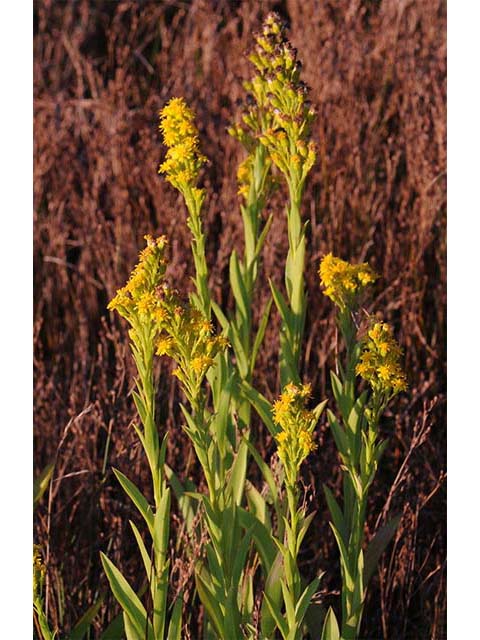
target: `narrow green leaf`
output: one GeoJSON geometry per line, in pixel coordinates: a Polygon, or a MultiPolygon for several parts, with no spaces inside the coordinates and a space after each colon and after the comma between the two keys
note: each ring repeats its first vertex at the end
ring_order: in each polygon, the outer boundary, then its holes
{"type": "Polygon", "coordinates": [[[348,458],[349,447],[347,437],[345,432],[343,428],[337,421],[334,414],[328,408],[327,413],[328,419],[331,431],[335,441],[338,450],[340,454],[343,458],[348,458]]]}
{"type": "Polygon", "coordinates": [[[243,279],[237,254],[235,250],[231,253],[229,265],[229,270],[231,289],[233,294],[239,311],[243,319],[246,320],[250,314],[248,298],[243,279]]]}
{"type": "Polygon", "coordinates": [[[367,548],[365,555],[364,582],[365,586],[367,586],[370,579],[377,567],[379,559],[391,540],[396,530],[401,519],[401,515],[397,515],[379,529],[371,540],[367,548]]]}
{"type": "Polygon", "coordinates": [[[277,604],[264,592],[264,599],[267,604],[268,609],[284,640],[286,640],[288,636],[288,626],[287,622],[281,613],[279,608],[277,604]]]}
{"type": "Polygon", "coordinates": [[[119,613],[109,624],[105,630],[102,633],[99,640],[124,640],[125,636],[123,617],[123,613],[119,613]]]}
{"type": "Polygon", "coordinates": [[[250,512],[258,518],[267,529],[269,531],[271,531],[271,524],[266,501],[260,493],[248,479],[245,484],[245,492],[250,512]]]}
{"type": "Polygon", "coordinates": [[[71,631],[69,636],[69,640],[82,640],[86,634],[90,627],[93,620],[96,616],[99,610],[103,603],[105,597],[103,593],[92,606],[90,606],[77,622],[74,627],[71,631]]]}
{"type": "Polygon", "coordinates": [[[154,517],[154,525],[153,540],[155,552],[155,556],[157,564],[156,569],[159,573],[163,569],[163,565],[166,556],[168,543],[170,523],[170,489],[167,488],[160,501],[160,503],[154,517]]]}
{"type": "Polygon", "coordinates": [[[267,220],[257,241],[255,252],[255,259],[259,258],[265,240],[274,218],[273,214],[270,214],[267,220]]]}
{"type": "Polygon", "coordinates": [[[152,510],[146,499],[133,482],[129,480],[126,476],[117,469],[113,468],[113,471],[119,482],[124,490],[131,499],[145,520],[151,534],[153,535],[153,529],[154,519],[152,510]]]}
{"type": "Polygon", "coordinates": [[[345,586],[349,591],[353,592],[354,586],[354,582],[351,573],[351,569],[349,563],[349,558],[347,549],[338,531],[332,522],[329,522],[330,526],[333,532],[337,542],[337,545],[339,549],[342,568],[342,572],[345,580],[345,586]]]}
{"type": "Polygon", "coordinates": [[[264,575],[268,576],[277,554],[277,550],[273,538],[267,528],[251,513],[240,507],[238,513],[240,523],[244,528],[248,530],[252,529],[252,534],[261,562],[264,575]]]}
{"type": "Polygon", "coordinates": [[[227,483],[227,495],[232,495],[236,504],[240,506],[244,490],[246,473],[248,449],[245,440],[242,440],[232,466],[230,476],[227,483]]]}
{"type": "Polygon", "coordinates": [[[133,521],[129,520],[130,525],[132,529],[138,545],[141,554],[145,569],[147,578],[150,582],[152,574],[152,570],[150,556],[145,546],[144,542],[138,529],[133,521]]]}
{"type": "Polygon", "coordinates": [[[340,380],[333,370],[331,370],[330,373],[332,388],[333,393],[336,401],[341,413],[344,423],[348,420],[349,413],[351,408],[349,400],[346,394],[341,381],[340,380]]]}
{"type": "Polygon", "coordinates": [[[53,473],[55,464],[52,462],[45,466],[39,476],[34,480],[33,489],[33,505],[34,509],[36,508],[48,487],[53,473]]]}
{"type": "Polygon", "coordinates": [[[273,424],[272,410],[272,406],[264,396],[250,385],[249,383],[244,380],[241,383],[241,390],[244,395],[250,402],[257,412],[273,437],[278,434],[278,428],[273,424]]]}
{"type": "Polygon", "coordinates": [[[202,603],[203,604],[219,638],[225,638],[223,620],[223,616],[215,598],[213,593],[209,589],[198,571],[195,571],[195,581],[198,594],[202,603]]]}
{"type": "Polygon", "coordinates": [[[196,505],[195,507],[186,492],[186,488],[192,491],[196,490],[193,484],[187,480],[186,482],[189,482],[189,486],[184,488],[184,487],[178,477],[168,465],[164,465],[165,473],[172,488],[179,505],[182,516],[186,524],[187,530],[190,533],[192,529],[192,525],[196,512],[196,505]]]}
{"type": "MultiPolygon", "coordinates": [[[[281,580],[284,573],[283,560],[283,555],[278,551],[265,581],[265,594],[268,598],[273,606],[280,610],[282,598],[281,584],[281,580]]],[[[261,607],[261,617],[260,615],[262,637],[267,638],[272,638],[276,626],[276,622],[265,597],[264,598],[261,607]]]]}
{"type": "Polygon", "coordinates": [[[253,344],[250,361],[250,373],[253,374],[258,353],[263,340],[268,323],[269,316],[273,300],[273,298],[269,298],[261,318],[256,336],[253,344]]]}
{"type": "Polygon", "coordinates": [[[168,631],[167,640],[181,640],[182,622],[183,592],[180,592],[174,604],[169,626],[168,631]]]}
{"type": "Polygon", "coordinates": [[[273,474],[270,468],[263,460],[254,446],[249,440],[244,439],[251,454],[262,473],[264,479],[270,491],[270,495],[274,506],[277,517],[280,521],[282,517],[281,507],[279,502],[278,489],[274,479],[273,474]]]}
{"type": "Polygon", "coordinates": [[[222,327],[223,331],[228,334],[230,330],[230,322],[227,318],[223,312],[221,308],[216,302],[212,300],[211,305],[217,319],[222,327]]]}
{"type": "Polygon", "coordinates": [[[288,327],[289,331],[293,333],[294,328],[293,325],[293,316],[282,293],[280,291],[270,279],[269,282],[274,300],[276,306],[284,324],[288,327]]]}
{"type": "Polygon", "coordinates": [[[334,524],[343,542],[346,543],[347,539],[347,530],[343,514],[337,502],[329,488],[324,483],[323,487],[328,507],[334,524]]]}
{"type": "Polygon", "coordinates": [[[333,607],[329,607],[324,623],[321,640],[340,640],[340,632],[337,620],[334,612],[332,608],[333,607]]]}
{"type": "Polygon", "coordinates": [[[101,559],[103,567],[113,593],[115,597],[128,617],[136,634],[141,638],[145,636],[147,630],[148,640],[153,640],[153,630],[150,621],[148,621],[146,612],[140,600],[127,581],[114,564],[110,561],[106,555],[101,552],[101,559]]]}
{"type": "Polygon", "coordinates": [[[317,588],[323,573],[317,577],[306,587],[296,605],[295,610],[295,618],[297,625],[300,625],[303,621],[307,610],[311,602],[311,600],[317,588]]]}

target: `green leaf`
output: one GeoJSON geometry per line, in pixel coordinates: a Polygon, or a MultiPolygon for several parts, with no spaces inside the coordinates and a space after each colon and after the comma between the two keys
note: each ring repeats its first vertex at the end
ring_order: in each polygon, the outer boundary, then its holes
{"type": "Polygon", "coordinates": [[[54,470],[55,463],[52,462],[46,465],[38,477],[34,480],[33,487],[33,508],[36,508],[48,487],[54,470]]]}
{"type": "Polygon", "coordinates": [[[130,525],[132,529],[138,545],[141,554],[145,569],[147,578],[150,583],[152,575],[152,569],[150,555],[147,550],[144,543],[140,533],[138,529],[133,521],[129,520],[130,525]]]}
{"type": "Polygon", "coordinates": [[[271,531],[271,524],[268,512],[267,504],[264,498],[251,482],[247,480],[245,484],[245,492],[250,512],[258,518],[267,529],[269,531],[271,531]]]}
{"type": "Polygon", "coordinates": [[[333,607],[329,607],[324,623],[321,640],[340,640],[340,633],[337,620],[334,612],[332,608],[333,607]]]}
{"type": "Polygon", "coordinates": [[[347,437],[345,432],[343,428],[337,421],[334,414],[328,408],[327,414],[330,427],[338,450],[341,455],[344,459],[348,457],[349,451],[349,447],[347,437]]]}
{"type": "Polygon", "coordinates": [[[250,310],[248,297],[243,279],[237,254],[234,249],[230,257],[229,270],[231,289],[241,316],[245,321],[249,316],[250,310]]]}
{"type": "Polygon", "coordinates": [[[222,327],[223,331],[228,334],[230,330],[230,322],[227,318],[223,312],[221,308],[216,302],[212,300],[211,305],[217,319],[222,327]]]}
{"type": "Polygon", "coordinates": [[[285,611],[287,623],[290,630],[295,627],[295,610],[294,606],[293,597],[284,579],[281,580],[281,585],[283,600],[285,607],[285,611]]]}
{"type": "Polygon", "coordinates": [[[313,596],[317,588],[323,573],[314,579],[308,587],[306,587],[296,605],[295,610],[295,618],[298,625],[302,623],[313,596]]]}
{"type": "Polygon", "coordinates": [[[71,631],[69,636],[69,640],[82,640],[89,629],[93,620],[96,616],[99,610],[103,603],[104,599],[104,594],[102,594],[93,605],[90,606],[77,622],[73,629],[71,631]]]}
{"type": "Polygon", "coordinates": [[[182,622],[183,591],[180,593],[175,601],[172,613],[168,630],[167,640],[181,640],[182,622]]]}
{"type": "Polygon", "coordinates": [[[271,602],[269,606],[265,597],[261,607],[261,617],[260,615],[262,637],[267,638],[272,638],[276,626],[276,622],[270,607],[272,605],[279,610],[281,606],[282,597],[281,584],[281,580],[284,573],[283,560],[282,553],[278,552],[268,574],[265,583],[265,594],[271,602]]]}
{"type": "Polygon", "coordinates": [[[343,514],[337,502],[329,488],[324,484],[323,487],[328,507],[334,524],[338,532],[344,543],[346,543],[347,539],[347,530],[343,514]]]}
{"type": "Polygon", "coordinates": [[[273,221],[273,214],[270,214],[265,224],[259,237],[258,238],[256,247],[255,252],[255,259],[259,258],[262,248],[269,230],[273,221]]]}
{"type": "Polygon", "coordinates": [[[206,610],[210,620],[215,628],[217,635],[221,638],[225,637],[223,625],[223,616],[215,597],[208,587],[205,581],[200,574],[200,571],[195,571],[195,580],[196,586],[200,599],[206,610]]]}
{"type": "Polygon", "coordinates": [[[227,495],[232,495],[237,505],[241,504],[245,483],[247,460],[247,455],[248,449],[244,439],[242,440],[232,466],[230,476],[227,483],[227,495]]]}
{"type": "Polygon", "coordinates": [[[252,529],[252,534],[261,562],[264,575],[267,577],[275,560],[277,552],[274,540],[266,527],[251,513],[240,507],[238,511],[239,520],[242,527],[249,530],[252,529]]]}
{"type": "Polygon", "coordinates": [[[332,388],[334,396],[341,413],[344,423],[348,420],[349,413],[351,408],[349,399],[347,395],[344,390],[342,383],[334,371],[331,370],[330,373],[332,388]]]}
{"type": "Polygon", "coordinates": [[[145,637],[146,630],[148,640],[153,640],[153,630],[150,621],[148,621],[146,612],[140,600],[127,581],[114,564],[110,561],[106,555],[101,552],[101,559],[103,567],[113,593],[115,597],[128,617],[136,634],[140,638],[145,637]]]}
{"type": "Polygon", "coordinates": [[[194,518],[196,513],[196,508],[193,504],[189,496],[187,495],[186,490],[195,491],[195,486],[187,479],[184,483],[189,485],[185,489],[178,477],[168,465],[164,465],[165,473],[176,497],[184,520],[187,528],[187,532],[191,533],[194,518]]]}
{"type": "Polygon", "coordinates": [[[379,559],[391,540],[396,530],[401,519],[401,515],[397,515],[379,529],[370,541],[365,554],[364,583],[366,587],[370,579],[377,567],[379,559]]]}
{"type": "Polygon", "coordinates": [[[133,482],[129,480],[126,476],[117,469],[113,468],[114,473],[124,490],[131,499],[145,520],[151,534],[153,535],[153,531],[154,517],[150,506],[145,498],[133,482]]]}
{"type": "Polygon", "coordinates": [[[278,428],[273,424],[272,410],[272,406],[264,396],[250,385],[249,383],[242,379],[241,388],[244,395],[250,402],[257,412],[273,437],[278,434],[278,428]]]}
{"type": "Polygon", "coordinates": [[[108,626],[102,633],[99,640],[124,640],[125,636],[124,626],[123,619],[123,613],[120,613],[112,620],[108,626]]]}
{"type": "Polygon", "coordinates": [[[325,399],[325,400],[321,402],[314,407],[313,412],[314,413],[316,422],[318,422],[319,419],[328,402],[328,399],[325,399]]]}
{"type": "Polygon", "coordinates": [[[167,551],[170,523],[170,489],[166,489],[160,501],[160,503],[154,517],[154,525],[153,540],[155,552],[155,557],[157,565],[156,567],[157,573],[163,570],[167,551]]]}
{"type": "Polygon", "coordinates": [[[286,640],[288,636],[288,626],[286,621],[282,614],[281,614],[279,606],[264,592],[264,599],[267,604],[269,611],[283,638],[286,640]]]}
{"type": "Polygon", "coordinates": [[[278,489],[274,479],[273,474],[270,468],[263,460],[254,446],[249,440],[244,439],[251,454],[262,473],[264,479],[268,486],[278,520],[281,520],[282,516],[281,508],[278,495],[278,489]]]}
{"type": "Polygon", "coordinates": [[[349,591],[353,592],[354,586],[354,582],[351,573],[349,562],[349,557],[347,549],[338,531],[332,522],[329,522],[330,526],[333,532],[337,542],[337,545],[339,549],[342,568],[342,572],[345,582],[345,586],[349,591]]]}
{"type": "Polygon", "coordinates": [[[294,330],[293,323],[294,318],[292,313],[288,306],[287,302],[283,295],[273,282],[271,279],[269,282],[275,304],[283,322],[291,333],[294,330]]]}
{"type": "Polygon", "coordinates": [[[250,360],[250,373],[253,374],[258,353],[264,337],[273,300],[273,298],[269,298],[261,318],[258,329],[253,345],[250,360]]]}

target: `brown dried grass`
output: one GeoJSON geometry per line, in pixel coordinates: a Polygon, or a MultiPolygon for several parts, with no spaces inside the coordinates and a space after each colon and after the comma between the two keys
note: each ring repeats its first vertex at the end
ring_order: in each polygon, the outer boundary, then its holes
{"type": "MultiPolygon", "coordinates": [[[[363,628],[364,638],[445,638],[446,593],[445,448],[446,219],[446,4],[441,0],[423,2],[388,0],[287,1],[104,1],[59,2],[36,0],[34,41],[35,361],[35,474],[58,454],[49,512],[46,499],[35,514],[35,539],[49,549],[49,610],[52,621],[65,634],[100,592],[108,592],[94,627],[98,633],[118,611],[101,570],[98,551],[106,550],[138,587],[138,560],[127,522],[134,512],[112,475],[111,465],[127,471],[146,490],[149,477],[130,422],[135,412],[128,394],[133,374],[124,325],[106,312],[106,305],[134,263],[144,232],[166,233],[171,241],[171,276],[187,289],[192,268],[183,207],[178,195],[156,174],[161,152],[156,113],[171,95],[184,95],[196,111],[204,152],[211,160],[203,179],[209,193],[205,214],[212,285],[216,298],[228,307],[227,269],[229,254],[242,243],[234,175],[242,150],[225,132],[244,94],[240,81],[251,73],[243,54],[266,12],[274,7],[291,24],[290,38],[298,50],[318,115],[313,134],[321,149],[305,197],[305,216],[310,218],[308,283],[309,309],[304,375],[312,380],[317,399],[327,393],[325,366],[334,360],[335,336],[331,304],[320,295],[316,272],[320,256],[330,250],[350,260],[368,260],[383,277],[372,307],[393,323],[403,346],[411,387],[385,419],[384,430],[391,443],[376,481],[371,502],[370,534],[387,513],[402,513],[401,526],[370,589],[363,628]]],[[[305,465],[304,479],[318,514],[302,555],[304,573],[327,569],[323,593],[326,604],[339,601],[332,595],[339,589],[337,557],[321,490],[322,481],[339,488],[338,464],[331,438],[322,425],[320,454],[305,465]]],[[[168,458],[181,475],[196,475],[190,449],[180,429],[175,408],[177,389],[162,363],[158,411],[171,434],[168,458]]],[[[267,297],[267,275],[280,282],[286,247],[282,192],[268,205],[276,217],[264,258],[259,301],[267,297]]],[[[268,333],[259,365],[258,382],[269,395],[277,392],[275,325],[268,333]]],[[[258,447],[269,457],[272,443],[258,427],[258,447]]],[[[189,573],[189,566],[179,565],[178,580],[189,573]]],[[[191,638],[199,633],[192,621],[191,638]]]]}

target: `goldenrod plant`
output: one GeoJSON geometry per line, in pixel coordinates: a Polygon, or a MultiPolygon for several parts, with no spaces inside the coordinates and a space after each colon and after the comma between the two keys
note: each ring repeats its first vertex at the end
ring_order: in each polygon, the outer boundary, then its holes
{"type": "Polygon", "coordinates": [[[401,351],[388,324],[371,320],[363,338],[358,332],[359,306],[364,292],[379,276],[365,263],[354,266],[330,254],[323,259],[319,273],[324,292],[336,305],[339,329],[345,343],[345,362],[338,361],[331,377],[339,418],[329,409],[327,418],[341,458],[344,488],[342,509],[327,486],[325,492],[341,557],[342,613],[340,628],[332,608],[325,617],[318,603],[319,570],[308,584],[301,574],[297,557],[315,513],[308,511],[301,489],[301,469],[308,456],[321,455],[315,431],[327,401],[311,404],[316,391],[302,379],[302,346],[306,312],[305,271],[306,237],[301,211],[305,182],[317,155],[310,128],[315,113],[308,100],[308,89],[300,78],[301,65],[278,16],[269,13],[249,55],[256,71],[245,87],[249,95],[240,120],[228,130],[247,151],[236,174],[245,242],[243,254],[231,253],[229,280],[235,307],[232,313],[220,307],[210,292],[202,209],[207,193],[201,185],[201,171],[207,161],[200,149],[200,136],[193,111],[183,98],[173,97],[160,112],[160,128],[167,151],[159,170],[185,200],[195,274],[193,292],[178,292],[167,278],[167,238],[146,236],[147,243],[129,280],[108,305],[129,323],[130,346],[137,370],[136,389],[132,393],[141,424],[134,426],[146,456],[152,483],[153,505],[130,479],[115,469],[116,476],[144,520],[150,543],[132,521],[131,525],[145,569],[145,579],[136,592],[109,559],[102,553],[102,562],[111,587],[123,611],[124,633],[128,640],[179,640],[191,614],[182,611],[181,595],[170,593],[170,491],[175,495],[188,536],[183,550],[192,563],[196,593],[204,609],[203,636],[204,640],[298,640],[319,635],[323,624],[323,640],[358,638],[368,581],[396,523],[389,523],[364,550],[367,496],[386,443],[379,438],[379,421],[389,401],[407,386],[400,362],[401,351]],[[183,397],[180,405],[183,427],[198,460],[197,483],[177,477],[174,461],[166,461],[166,433],[160,434],[155,413],[155,358],[171,358],[183,397]],[[285,292],[271,282],[271,297],[257,319],[253,312],[262,252],[273,218],[261,216],[277,179],[285,181],[288,192],[287,212],[288,248],[285,265],[285,292]],[[272,403],[256,388],[255,365],[269,320],[272,299],[282,319],[279,346],[279,398],[272,403]],[[276,443],[269,465],[261,456],[252,436],[252,406],[276,443]],[[247,477],[249,455],[256,463],[266,483],[259,489],[247,477]],[[202,540],[202,554],[194,553],[195,540],[202,540]]]}
{"type": "Polygon", "coordinates": [[[282,386],[291,381],[299,383],[299,369],[306,310],[306,299],[304,277],[306,243],[305,226],[301,217],[301,203],[307,176],[315,161],[316,155],[314,142],[310,140],[311,126],[315,113],[308,99],[308,87],[300,78],[301,64],[297,57],[297,53],[287,40],[284,26],[276,14],[269,14],[260,33],[255,38],[256,44],[249,58],[257,72],[250,84],[251,90],[259,109],[267,113],[259,140],[266,148],[270,159],[281,173],[288,187],[289,200],[286,208],[289,248],[286,260],[285,277],[287,301],[275,284],[271,284],[276,305],[282,319],[282,330],[280,338],[280,373],[282,386]]]}
{"type": "MultiPolygon", "coordinates": [[[[145,521],[152,542],[148,547],[137,526],[130,520],[130,524],[137,542],[144,567],[151,598],[150,612],[142,603],[139,597],[115,565],[102,553],[101,560],[112,590],[123,611],[124,629],[128,640],[143,638],[159,640],[166,637],[167,613],[167,602],[170,563],[168,548],[170,521],[170,490],[166,485],[164,465],[166,446],[166,436],[160,441],[155,412],[154,358],[165,312],[164,306],[156,294],[163,281],[166,267],[166,238],[162,236],[156,239],[146,235],[147,246],[142,250],[138,263],[125,286],[119,290],[109,305],[109,309],[117,311],[129,324],[130,346],[137,370],[136,389],[132,393],[142,426],[133,425],[144,450],[150,469],[155,507],[153,508],[131,479],[118,470],[114,470],[117,478],[145,521]]],[[[182,603],[180,597],[174,605],[168,630],[168,638],[180,638],[182,603]]]]}
{"type": "Polygon", "coordinates": [[[374,572],[379,558],[392,536],[399,521],[394,519],[377,532],[365,550],[364,543],[368,492],[388,441],[379,439],[379,421],[389,401],[398,393],[406,389],[406,379],[400,363],[401,349],[394,340],[392,327],[369,318],[369,327],[365,336],[358,339],[358,310],[365,289],[377,279],[377,274],[365,263],[355,265],[329,254],[321,262],[319,273],[324,294],[334,302],[338,310],[337,321],[346,349],[344,366],[337,360],[338,372],[331,371],[331,383],[340,418],[328,409],[328,421],[341,459],[343,478],[343,509],[326,485],[324,489],[332,520],[331,525],[339,549],[342,581],[342,613],[340,629],[332,608],[327,614],[323,632],[323,640],[354,640],[359,637],[364,603],[369,580],[374,572]],[[359,392],[357,377],[362,378],[371,388],[359,392]]]}
{"type": "MultiPolygon", "coordinates": [[[[184,196],[188,212],[187,223],[193,235],[192,253],[196,270],[196,291],[191,297],[191,305],[182,312],[180,304],[174,302],[171,293],[165,296],[167,308],[174,309],[184,317],[186,323],[165,321],[158,353],[172,356],[178,365],[175,373],[180,380],[192,412],[181,406],[187,423],[185,429],[193,444],[208,487],[208,495],[184,491],[178,478],[171,473],[180,496],[191,508],[191,499],[198,499],[205,510],[205,522],[210,540],[206,548],[207,562],[196,562],[195,573],[197,591],[208,613],[207,629],[219,637],[243,637],[240,630],[242,624],[248,625],[253,606],[237,596],[244,579],[244,566],[249,548],[251,531],[246,533],[239,519],[238,507],[242,501],[247,462],[246,445],[241,443],[233,418],[233,402],[238,400],[235,382],[235,368],[225,350],[228,340],[221,336],[210,338],[212,301],[208,287],[208,271],[205,256],[205,244],[200,215],[205,191],[195,186],[203,157],[198,150],[198,134],[194,124],[194,115],[182,98],[175,98],[170,101],[160,114],[164,142],[168,148],[166,159],[159,169],[184,196]],[[207,408],[207,396],[201,384],[206,376],[212,391],[213,412],[207,408]],[[182,144],[186,146],[187,154],[182,154],[182,144]]],[[[217,316],[221,317],[226,333],[239,350],[241,343],[238,339],[239,333],[231,328],[219,307],[215,305],[217,316]]],[[[243,309],[250,308],[236,280],[232,287],[238,303],[243,303],[243,309]]],[[[238,259],[230,270],[238,276],[238,259]]]]}

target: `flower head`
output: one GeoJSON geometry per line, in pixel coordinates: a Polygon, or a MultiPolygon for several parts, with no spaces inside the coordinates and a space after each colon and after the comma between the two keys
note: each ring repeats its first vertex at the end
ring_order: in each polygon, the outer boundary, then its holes
{"type": "MultiPolygon", "coordinates": [[[[260,32],[255,35],[255,44],[249,56],[255,70],[252,79],[244,84],[248,94],[247,102],[240,122],[230,128],[229,132],[243,143],[250,153],[258,141],[267,148],[270,158],[287,178],[302,183],[315,160],[315,145],[309,141],[311,126],[315,113],[308,100],[308,87],[300,80],[301,64],[297,57],[297,53],[287,40],[285,27],[276,13],[270,13],[265,20],[260,32]]],[[[243,182],[239,181],[241,190],[243,182]]]]}
{"type": "Polygon", "coordinates": [[[356,373],[369,383],[374,391],[390,396],[407,389],[406,377],[400,363],[402,352],[400,347],[393,337],[393,330],[389,324],[377,322],[371,327],[365,340],[359,362],[356,367],[356,373]]]}
{"type": "Polygon", "coordinates": [[[167,179],[172,185],[183,193],[188,189],[196,189],[195,196],[203,198],[203,190],[198,190],[195,186],[200,168],[207,159],[199,152],[199,144],[198,131],[194,122],[194,113],[187,105],[183,98],[172,98],[160,113],[160,123],[159,127],[163,135],[163,142],[168,148],[165,158],[159,169],[159,173],[165,173],[167,179]]]}
{"type": "Polygon", "coordinates": [[[285,467],[287,480],[291,485],[295,484],[300,466],[305,459],[316,447],[313,438],[312,433],[316,423],[316,418],[314,412],[308,410],[305,405],[311,394],[310,384],[298,385],[290,383],[285,386],[283,392],[273,406],[273,421],[280,429],[276,436],[279,457],[285,467]]]}
{"type": "Polygon", "coordinates": [[[160,311],[160,301],[157,295],[157,289],[163,279],[167,263],[165,255],[167,243],[165,235],[155,239],[148,234],[145,238],[148,245],[141,251],[138,263],[133,270],[125,286],[119,289],[108,305],[108,310],[116,310],[133,325],[141,319],[145,320],[149,319],[153,322],[155,317],[160,311]]]}
{"type": "Polygon", "coordinates": [[[374,282],[379,277],[367,263],[363,263],[355,265],[335,257],[330,252],[322,259],[319,270],[320,281],[324,289],[323,293],[327,296],[342,310],[354,308],[360,295],[366,286],[374,282]]]}

